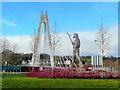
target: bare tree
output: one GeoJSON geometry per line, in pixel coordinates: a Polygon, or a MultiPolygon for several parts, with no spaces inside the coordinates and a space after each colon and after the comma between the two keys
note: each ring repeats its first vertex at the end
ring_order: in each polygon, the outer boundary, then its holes
{"type": "Polygon", "coordinates": [[[16,52],[20,49],[19,48],[17,44],[11,44],[10,47],[10,51],[15,52],[16,52]]]}
{"type": "Polygon", "coordinates": [[[19,48],[18,49],[18,45],[14,43],[10,43],[7,39],[3,38],[5,39],[0,39],[0,52],[4,51],[5,50],[9,50],[13,52],[17,52],[19,48]]]}
{"type": "Polygon", "coordinates": [[[99,27],[99,29],[97,33],[97,37],[95,41],[98,46],[99,46],[101,53],[102,57],[103,55],[104,57],[105,51],[110,49],[109,45],[110,46],[109,40],[110,42],[110,36],[106,30],[105,29],[103,25],[102,18],[101,19],[101,23],[99,27]]]}
{"type": "Polygon", "coordinates": [[[52,44],[54,55],[55,53],[55,52],[60,45],[60,43],[59,43],[61,38],[58,34],[58,27],[56,23],[56,21],[53,26],[53,33],[51,34],[52,40],[52,44]]]}
{"type": "Polygon", "coordinates": [[[0,39],[0,52],[4,51],[5,49],[9,49],[9,41],[6,39],[0,39]]]}
{"type": "MultiPolygon", "coordinates": [[[[57,25],[58,24],[54,23],[53,28],[53,33],[52,31],[51,36],[52,40],[51,38],[52,47],[54,52],[55,54],[55,52],[59,46],[60,45],[59,42],[61,37],[59,37],[58,32],[57,25]]],[[[35,52],[35,47],[36,33],[36,29],[33,35],[31,35],[31,39],[29,43],[30,45],[30,50],[33,52],[35,52]]]]}
{"type": "MultiPolygon", "coordinates": [[[[55,51],[56,51],[60,44],[59,45],[60,38],[58,34],[57,24],[55,23],[54,22],[53,28],[53,32],[51,34],[51,42],[53,51],[53,55],[55,55],[55,51]]],[[[30,49],[32,52],[33,53],[37,52],[35,51],[36,49],[35,50],[36,46],[35,48],[35,43],[37,36],[36,38],[37,35],[35,30],[35,32],[32,36],[31,34],[31,39],[29,43],[30,47],[30,49]]]]}
{"type": "MultiPolygon", "coordinates": [[[[30,42],[29,43],[30,47],[29,47],[32,52],[32,53],[31,66],[33,64],[34,66],[35,61],[36,49],[36,43],[37,37],[36,30],[34,30],[34,34],[30,36],[31,38],[30,42]]],[[[34,71],[34,68],[33,69],[34,71]]]]}
{"type": "Polygon", "coordinates": [[[13,53],[17,52],[19,48],[18,48],[17,44],[11,43],[6,39],[5,38],[1,38],[0,41],[0,53],[1,57],[0,60],[0,64],[4,65],[7,64],[5,65],[9,64],[15,60],[11,60],[13,59],[11,58],[13,53]]]}
{"type": "Polygon", "coordinates": [[[30,49],[31,51],[35,53],[35,46],[36,34],[36,30],[35,30],[33,35],[29,36],[31,37],[30,43],[29,41],[30,49]]]}
{"type": "Polygon", "coordinates": [[[53,52],[53,54],[55,57],[54,56],[54,61],[57,65],[57,60],[55,55],[57,50],[60,45],[60,40],[61,38],[58,33],[58,27],[56,23],[56,21],[53,25],[53,31],[51,35],[52,40],[51,40],[53,52]]]}

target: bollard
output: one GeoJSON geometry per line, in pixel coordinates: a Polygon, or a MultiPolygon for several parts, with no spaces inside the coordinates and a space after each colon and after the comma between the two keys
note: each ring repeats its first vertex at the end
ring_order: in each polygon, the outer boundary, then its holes
{"type": "Polygon", "coordinates": [[[17,74],[17,69],[16,71],[16,76],[17,74]]]}
{"type": "Polygon", "coordinates": [[[11,74],[11,69],[10,71],[10,76],[11,74]]]}

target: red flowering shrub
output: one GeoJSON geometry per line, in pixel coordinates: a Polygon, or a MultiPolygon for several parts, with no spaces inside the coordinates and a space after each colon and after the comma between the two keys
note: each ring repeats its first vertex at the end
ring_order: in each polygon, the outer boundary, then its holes
{"type": "MultiPolygon", "coordinates": [[[[37,69],[32,70],[28,73],[26,75],[30,77],[46,78],[105,78],[105,77],[104,77],[101,75],[100,75],[99,71],[90,71],[92,70],[85,71],[81,71],[75,68],[71,68],[73,69],[69,68],[69,69],[55,68],[53,70],[50,68],[44,68],[43,70],[37,69]]],[[[112,78],[119,78],[118,73],[114,73],[110,72],[108,73],[106,73],[106,79],[107,78],[111,79],[112,78]]]]}

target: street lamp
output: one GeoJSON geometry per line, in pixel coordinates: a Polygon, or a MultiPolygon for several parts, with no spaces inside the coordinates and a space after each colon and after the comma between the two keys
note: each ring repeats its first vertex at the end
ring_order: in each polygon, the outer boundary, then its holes
{"type": "Polygon", "coordinates": [[[100,43],[99,45],[100,47],[100,54],[102,58],[102,68],[103,66],[103,52],[104,54],[103,46],[103,42],[96,40],[94,40],[96,44],[97,42],[97,44],[100,43]]]}
{"type": "Polygon", "coordinates": [[[100,45],[100,55],[103,56],[103,45],[101,41],[95,40],[94,39],[95,43],[100,43],[99,47],[100,45]]]}

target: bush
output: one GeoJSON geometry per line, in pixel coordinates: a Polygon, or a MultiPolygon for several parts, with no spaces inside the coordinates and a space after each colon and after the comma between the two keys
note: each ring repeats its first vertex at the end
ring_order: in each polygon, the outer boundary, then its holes
{"type": "Polygon", "coordinates": [[[42,70],[35,69],[29,73],[25,74],[30,77],[46,78],[85,78],[83,79],[88,78],[96,78],[94,79],[101,78],[109,78],[110,79],[119,78],[118,74],[116,73],[109,72],[107,73],[108,72],[98,71],[79,71],[79,70],[74,68],[72,69],[66,69],[54,68],[52,73],[52,69],[50,68],[46,68],[42,70]]]}

